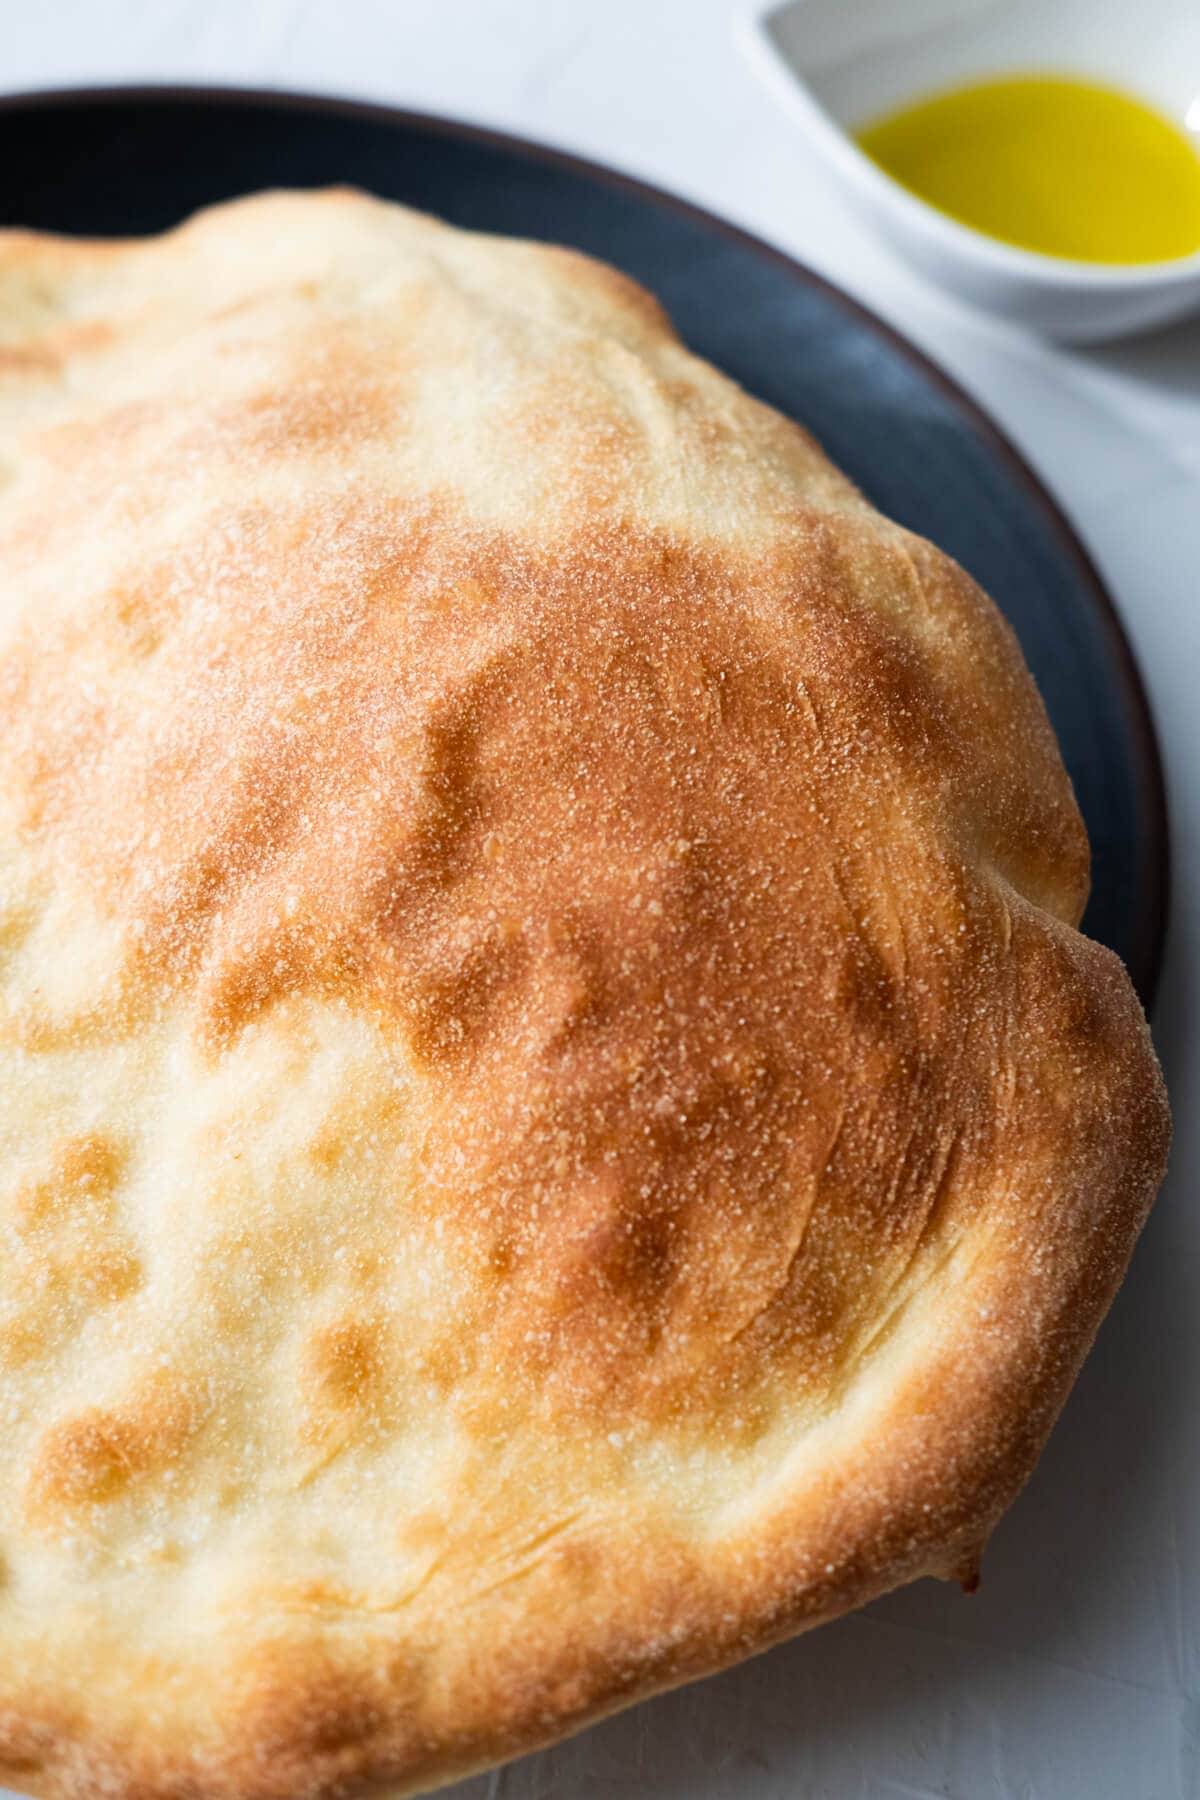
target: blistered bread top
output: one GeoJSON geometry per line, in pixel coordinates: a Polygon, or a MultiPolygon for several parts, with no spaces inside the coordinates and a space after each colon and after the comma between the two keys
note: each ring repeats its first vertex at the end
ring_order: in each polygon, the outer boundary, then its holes
{"type": "Polygon", "coordinates": [[[350,193],[265,196],[213,210],[159,240],[101,245],[6,233],[0,255],[0,1780],[51,1800],[324,1800],[362,1780],[398,1795],[516,1752],[927,1572],[965,1572],[1030,1467],[1123,1269],[1165,1158],[1166,1105],[1140,1009],[1118,961],[1076,931],[1087,888],[1087,843],[1048,722],[1008,627],[956,564],[876,513],[800,431],[684,350],[655,302],[616,272],[567,251],[472,235],[350,193]]]}

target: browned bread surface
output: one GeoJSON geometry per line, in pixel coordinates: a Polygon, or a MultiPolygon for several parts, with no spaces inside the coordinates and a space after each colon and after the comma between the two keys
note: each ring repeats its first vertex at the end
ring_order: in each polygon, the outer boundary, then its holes
{"type": "Polygon", "coordinates": [[[471,235],[342,191],[261,197],[213,210],[160,240],[107,246],[12,233],[0,237],[0,1382],[0,1780],[51,1800],[330,1800],[366,1782],[397,1796],[536,1745],[658,1688],[703,1673],[918,1575],[967,1571],[1032,1464],[1119,1279],[1164,1165],[1168,1114],[1145,1024],[1120,964],[1076,930],[1087,888],[1087,843],[1047,720],[1008,628],[960,568],[871,509],[801,432],[686,352],[652,299],[615,272],[569,252],[471,235]]]}

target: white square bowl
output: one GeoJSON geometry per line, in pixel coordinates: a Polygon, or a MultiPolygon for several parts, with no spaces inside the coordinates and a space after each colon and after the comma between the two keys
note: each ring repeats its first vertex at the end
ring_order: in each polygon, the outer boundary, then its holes
{"type": "Polygon", "coordinates": [[[1058,339],[1085,340],[1118,336],[1200,310],[1200,253],[1151,265],[1103,265],[1056,258],[1020,249],[972,230],[923,202],[892,179],[857,147],[853,132],[872,119],[939,89],[1010,73],[1059,72],[1113,85],[1147,101],[1200,140],[1200,0],[787,0],[787,4],[758,5],[738,19],[738,41],[755,70],[835,176],[849,204],[871,221],[901,255],[930,279],[971,302],[1058,339]]]}

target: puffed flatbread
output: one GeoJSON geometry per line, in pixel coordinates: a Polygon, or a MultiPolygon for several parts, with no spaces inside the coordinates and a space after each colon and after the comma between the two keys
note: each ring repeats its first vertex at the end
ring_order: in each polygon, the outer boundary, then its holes
{"type": "Polygon", "coordinates": [[[0,1421],[0,1781],[51,1800],[327,1800],[361,1791],[407,1794],[546,1742],[632,1700],[721,1666],[921,1574],[970,1576],[989,1531],[1025,1479],[1123,1271],[1165,1162],[1167,1106],[1142,1015],[1118,960],[1076,931],[1089,879],[1087,842],[1047,719],[1008,627],[957,565],[876,513],[800,431],[684,350],[654,300],[615,271],[568,251],[466,234],[399,208],[342,192],[269,195],[214,209],[158,240],[110,244],[7,232],[0,241],[0,1421]]]}

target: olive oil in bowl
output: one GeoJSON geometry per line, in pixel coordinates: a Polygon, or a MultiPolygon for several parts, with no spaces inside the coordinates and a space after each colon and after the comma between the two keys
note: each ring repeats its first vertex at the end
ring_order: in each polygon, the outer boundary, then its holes
{"type": "Polygon", "coordinates": [[[1027,250],[1081,261],[1124,265],[1168,261],[1200,251],[1200,152],[1185,132],[1145,103],[1110,87],[1060,76],[1014,75],[944,92],[885,116],[856,133],[859,146],[893,179],[934,207],[973,229],[1027,250]]]}

